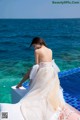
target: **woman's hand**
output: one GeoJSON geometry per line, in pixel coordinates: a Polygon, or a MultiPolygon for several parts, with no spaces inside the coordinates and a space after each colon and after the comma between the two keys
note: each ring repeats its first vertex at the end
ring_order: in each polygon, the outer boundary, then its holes
{"type": "Polygon", "coordinates": [[[24,76],[23,78],[20,82],[16,87],[17,88],[21,87],[22,86],[22,82],[23,84],[29,77],[30,73],[32,69],[32,66],[24,76]]]}
{"type": "Polygon", "coordinates": [[[22,84],[20,83],[15,87],[18,88],[22,86],[22,84]]]}

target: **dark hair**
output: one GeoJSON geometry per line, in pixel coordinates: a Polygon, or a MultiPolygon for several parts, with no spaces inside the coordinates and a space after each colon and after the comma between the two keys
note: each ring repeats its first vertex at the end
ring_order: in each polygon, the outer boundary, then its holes
{"type": "Polygon", "coordinates": [[[38,37],[37,37],[33,38],[33,39],[30,45],[31,48],[32,44],[38,44],[43,45],[47,47],[47,46],[45,42],[42,38],[38,37]]]}

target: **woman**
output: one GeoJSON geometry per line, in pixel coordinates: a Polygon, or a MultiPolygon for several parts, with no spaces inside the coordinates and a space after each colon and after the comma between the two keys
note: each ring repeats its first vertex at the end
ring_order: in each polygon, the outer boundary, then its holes
{"type": "Polygon", "coordinates": [[[63,95],[63,91],[60,85],[60,80],[59,82],[58,74],[57,74],[59,70],[55,63],[53,62],[52,61],[52,50],[48,48],[46,44],[43,39],[39,37],[35,37],[32,41],[30,47],[33,46],[35,50],[34,49],[35,59],[35,65],[33,65],[27,73],[22,80],[16,87],[17,88],[21,87],[23,82],[27,79],[30,78],[30,88],[28,92],[18,103],[14,104],[7,104],[1,103],[1,111],[8,111],[9,115],[9,120],[46,120],[80,120],[80,115],[78,111],[65,102],[63,95]],[[11,117],[12,113],[9,112],[11,111],[13,111],[15,116],[11,117]],[[16,109],[17,113],[15,111],[16,109]],[[19,113],[19,117],[18,115],[19,113]],[[9,110],[10,108],[10,111],[9,110]]]}

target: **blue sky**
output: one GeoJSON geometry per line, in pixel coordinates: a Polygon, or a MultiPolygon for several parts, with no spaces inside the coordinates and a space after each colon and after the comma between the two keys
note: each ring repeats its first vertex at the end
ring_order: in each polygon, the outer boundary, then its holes
{"type": "MultiPolygon", "coordinates": [[[[63,5],[59,4],[55,5],[57,4],[52,4],[52,2],[53,0],[4,0],[0,0],[0,18],[80,18],[80,4],[65,4],[63,5]]],[[[62,0],[55,0],[53,1],[64,1],[62,0]]],[[[79,0],[75,0],[77,1],[79,0]]],[[[67,0],[64,0],[65,1],[67,0]]]]}

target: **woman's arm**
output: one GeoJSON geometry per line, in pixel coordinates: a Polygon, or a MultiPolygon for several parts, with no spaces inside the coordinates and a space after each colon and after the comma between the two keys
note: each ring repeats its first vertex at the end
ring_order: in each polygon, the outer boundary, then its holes
{"type": "Polygon", "coordinates": [[[39,62],[39,50],[37,48],[35,51],[35,64],[38,64],[39,62]]]}
{"type": "Polygon", "coordinates": [[[21,87],[23,82],[27,81],[25,80],[29,78],[30,73],[32,69],[32,66],[24,76],[22,80],[20,82],[16,87],[17,88],[21,87]]]}
{"type": "MultiPolygon", "coordinates": [[[[21,87],[23,82],[27,81],[25,80],[29,78],[30,73],[32,69],[32,66],[24,76],[22,80],[20,82],[16,87],[17,88],[21,87]]],[[[35,51],[35,64],[38,64],[39,62],[39,53],[37,49],[35,51]]]]}

